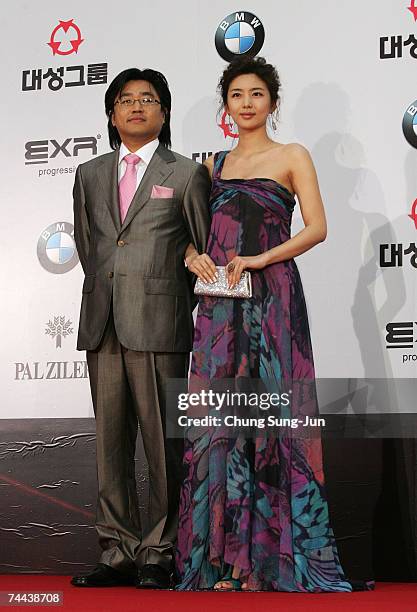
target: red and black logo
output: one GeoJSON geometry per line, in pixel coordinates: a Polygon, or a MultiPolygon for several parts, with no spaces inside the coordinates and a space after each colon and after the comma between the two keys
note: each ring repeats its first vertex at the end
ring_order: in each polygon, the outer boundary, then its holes
{"type": "Polygon", "coordinates": [[[58,25],[53,30],[51,34],[50,40],[47,44],[51,47],[54,55],[63,55],[63,56],[78,52],[79,47],[84,40],[82,37],[81,32],[79,28],[72,18],[70,21],[64,21],[60,20],[58,25]]]}
{"type": "Polygon", "coordinates": [[[415,21],[417,21],[417,11],[416,0],[410,0],[410,6],[406,8],[413,14],[414,20],[415,21]]]}
{"type": "Polygon", "coordinates": [[[417,230],[417,198],[413,203],[412,205],[411,212],[408,216],[414,221],[415,227],[417,230]]]}
{"type": "Polygon", "coordinates": [[[239,133],[234,131],[234,124],[230,116],[225,110],[222,115],[220,123],[218,125],[222,130],[225,138],[230,137],[235,139],[239,137],[239,133]]]}

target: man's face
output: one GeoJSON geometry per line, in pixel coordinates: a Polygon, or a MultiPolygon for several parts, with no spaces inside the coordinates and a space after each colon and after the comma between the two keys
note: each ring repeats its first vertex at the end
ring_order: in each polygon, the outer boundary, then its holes
{"type": "Polygon", "coordinates": [[[164,114],[159,103],[142,105],[136,100],[141,99],[155,100],[159,102],[159,98],[155,90],[151,84],[146,81],[140,80],[133,80],[126,83],[115,102],[114,109],[111,120],[113,125],[118,131],[122,141],[136,140],[150,141],[158,137],[164,122],[164,114]],[[123,101],[136,99],[133,105],[123,104],[123,101]]]}

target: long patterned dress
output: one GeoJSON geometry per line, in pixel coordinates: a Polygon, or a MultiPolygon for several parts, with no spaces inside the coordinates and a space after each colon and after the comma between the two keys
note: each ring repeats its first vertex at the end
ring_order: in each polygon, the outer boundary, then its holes
{"type": "MultiPolygon", "coordinates": [[[[229,438],[221,428],[207,431],[195,439],[186,440],[184,460],[186,477],[181,490],[179,527],[176,559],[180,590],[211,589],[231,565],[239,566],[250,590],[311,591],[352,591],[351,584],[344,578],[329,520],[328,507],[325,495],[320,437],[265,436],[253,439],[243,436],[229,438]]],[[[314,367],[306,307],[299,273],[293,259],[252,272],[253,296],[249,299],[202,297],[199,301],[189,387],[221,378],[230,379],[246,378],[283,381],[314,380],[314,367]]],[[[295,199],[285,187],[271,179],[221,179],[221,171],[227,151],[215,154],[210,203],[212,220],[207,252],[217,265],[226,265],[234,255],[257,255],[290,239],[290,228],[295,199]]],[[[290,410],[313,416],[319,415],[315,394],[307,401],[296,402],[290,410]]]]}

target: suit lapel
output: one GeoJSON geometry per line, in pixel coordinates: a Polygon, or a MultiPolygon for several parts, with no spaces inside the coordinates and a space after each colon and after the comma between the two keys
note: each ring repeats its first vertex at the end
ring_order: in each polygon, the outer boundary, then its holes
{"type": "Polygon", "coordinates": [[[118,150],[104,158],[102,163],[97,170],[97,177],[103,193],[104,198],[109,209],[116,229],[119,233],[121,226],[119,207],[118,180],[118,170],[119,150],[118,150]]]}
{"type": "Polygon", "coordinates": [[[149,201],[153,185],[162,185],[173,172],[173,162],[175,162],[175,157],[170,151],[161,145],[159,145],[148,166],[129,208],[124,222],[121,227],[121,232],[125,229],[136,215],[145,205],[149,201]]]}

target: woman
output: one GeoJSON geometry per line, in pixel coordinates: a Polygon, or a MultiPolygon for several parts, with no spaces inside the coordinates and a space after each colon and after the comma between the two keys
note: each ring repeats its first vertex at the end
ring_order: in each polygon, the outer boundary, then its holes
{"type": "MultiPolygon", "coordinates": [[[[314,370],[307,315],[301,282],[294,259],[326,238],[326,221],[314,166],[307,150],[299,144],[281,144],[269,139],[266,122],[278,111],[280,82],[276,70],[262,58],[235,60],[224,72],[219,85],[224,107],[239,129],[239,143],[233,151],[217,153],[206,162],[212,177],[211,207],[212,221],[206,254],[199,255],[193,248],[187,252],[186,262],[191,271],[207,282],[214,282],[216,275],[215,265],[226,266],[230,288],[235,286],[244,270],[251,270],[253,293],[250,299],[202,297],[199,303],[191,370],[190,387],[220,378],[273,380],[289,388],[303,381],[314,381],[314,370]],[[289,235],[296,194],[305,226],[294,238],[289,235]]],[[[181,590],[195,589],[313,591],[352,591],[351,586],[344,578],[329,521],[322,468],[320,437],[266,436],[228,438],[223,431],[214,430],[186,442],[185,463],[187,474],[181,492],[177,563],[181,590]]],[[[290,416],[318,415],[314,391],[307,401],[295,400],[290,416]]]]}

